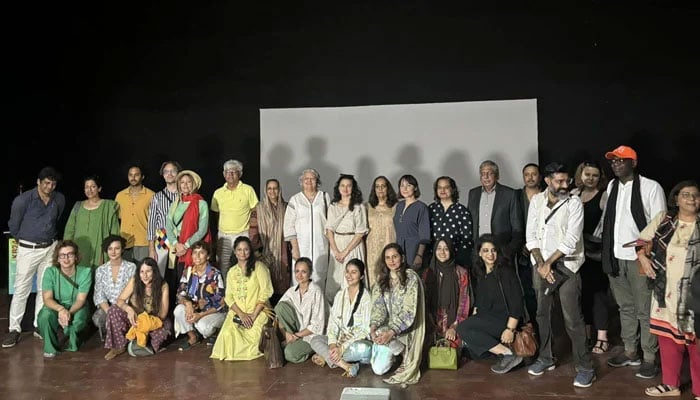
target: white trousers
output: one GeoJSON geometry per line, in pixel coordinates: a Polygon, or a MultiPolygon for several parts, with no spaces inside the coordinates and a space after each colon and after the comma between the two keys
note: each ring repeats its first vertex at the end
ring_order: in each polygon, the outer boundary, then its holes
{"type": "Polygon", "coordinates": [[[222,326],[226,317],[227,313],[219,312],[205,316],[195,323],[193,324],[187,322],[185,314],[186,314],[184,305],[180,304],[174,309],[174,324],[175,336],[186,333],[195,329],[206,338],[214,334],[216,330],[222,326]]]}
{"type": "Polygon", "coordinates": [[[33,249],[17,246],[16,269],[16,273],[14,285],[14,292],[11,303],[9,313],[9,330],[21,332],[21,324],[26,308],[27,299],[32,289],[33,279],[36,273],[37,285],[37,291],[35,304],[34,323],[35,328],[37,325],[37,315],[43,306],[42,287],[42,281],[45,269],[51,265],[53,255],[57,242],[54,242],[50,247],[39,249],[33,249]]]}

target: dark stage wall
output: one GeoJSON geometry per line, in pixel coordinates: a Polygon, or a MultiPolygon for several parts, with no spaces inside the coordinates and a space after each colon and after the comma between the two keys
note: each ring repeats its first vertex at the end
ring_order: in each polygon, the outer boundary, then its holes
{"type": "Polygon", "coordinates": [[[605,151],[627,142],[640,152],[640,172],[661,182],[667,191],[679,179],[697,176],[698,123],[700,54],[697,43],[698,8],[691,3],[637,2],[614,8],[603,2],[558,2],[534,8],[489,1],[487,7],[410,2],[353,2],[353,6],[324,5],[245,5],[241,2],[180,6],[169,3],[134,8],[123,5],[26,9],[7,14],[15,23],[9,63],[16,71],[5,80],[11,89],[6,108],[13,127],[5,132],[17,143],[6,147],[4,197],[0,210],[0,225],[6,227],[11,202],[20,184],[32,189],[39,169],[48,163],[63,171],[65,178],[58,188],[68,197],[68,207],[82,198],[82,177],[94,171],[104,176],[103,197],[112,198],[117,191],[127,186],[127,165],[129,160],[143,160],[148,174],[146,185],[156,190],[163,186],[156,170],[163,159],[174,159],[202,174],[206,198],[222,183],[221,164],[232,157],[245,162],[244,180],[257,187],[259,168],[259,108],[331,106],[538,98],[539,162],[560,159],[572,164],[590,158],[601,161],[605,151]]]}

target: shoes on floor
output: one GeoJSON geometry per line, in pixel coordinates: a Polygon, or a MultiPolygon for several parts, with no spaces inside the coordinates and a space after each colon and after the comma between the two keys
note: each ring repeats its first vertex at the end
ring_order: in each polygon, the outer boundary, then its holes
{"type": "Polygon", "coordinates": [[[673,397],[681,396],[681,392],[679,388],[664,384],[648,387],[644,390],[646,395],[652,397],[666,397],[675,396],[673,397]]]}
{"type": "Polygon", "coordinates": [[[2,343],[2,347],[4,348],[8,348],[13,347],[20,341],[21,337],[20,332],[16,331],[9,331],[9,332],[4,338],[2,343]]]}
{"type": "Polygon", "coordinates": [[[35,327],[33,332],[33,336],[38,339],[43,340],[43,338],[38,329],[38,328],[35,327]]]}
{"type": "Polygon", "coordinates": [[[491,367],[491,371],[498,374],[504,374],[508,372],[517,366],[523,361],[523,357],[512,354],[507,355],[503,355],[496,364],[491,367]]]}
{"type": "Polygon", "coordinates": [[[545,371],[550,371],[555,369],[556,365],[553,363],[547,363],[539,359],[537,359],[533,364],[529,366],[528,370],[528,374],[535,376],[539,376],[543,375],[545,371]]]}
{"type": "Polygon", "coordinates": [[[585,388],[589,388],[596,379],[595,371],[591,369],[592,370],[582,370],[578,371],[573,383],[574,387],[585,388]]]}
{"type": "Polygon", "coordinates": [[[44,358],[47,359],[51,359],[56,357],[56,353],[44,352],[43,355],[44,358]]]}
{"type": "Polygon", "coordinates": [[[126,352],[126,348],[123,348],[119,349],[110,349],[109,351],[104,357],[105,360],[109,360],[113,359],[119,355],[124,354],[122,353],[126,352]]]}
{"type": "Polygon", "coordinates": [[[629,355],[624,352],[607,360],[607,364],[612,367],[638,366],[642,365],[641,359],[636,355],[629,355]]]}
{"type": "Polygon", "coordinates": [[[659,368],[657,366],[654,362],[643,362],[635,376],[639,378],[646,379],[651,379],[657,376],[659,372],[659,368]]]}

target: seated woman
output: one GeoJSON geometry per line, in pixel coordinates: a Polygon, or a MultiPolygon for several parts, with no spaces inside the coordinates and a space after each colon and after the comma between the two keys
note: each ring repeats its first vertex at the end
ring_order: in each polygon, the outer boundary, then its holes
{"type": "Polygon", "coordinates": [[[428,318],[437,337],[446,339],[450,342],[452,347],[457,348],[461,347],[461,340],[456,331],[457,325],[468,317],[470,308],[469,287],[469,274],[465,268],[456,264],[454,251],[451,240],[446,238],[441,238],[436,241],[429,267],[422,274],[426,289],[426,305],[428,318]]]}
{"type": "Polygon", "coordinates": [[[107,313],[110,307],[116,303],[118,297],[126,286],[130,279],[134,276],[136,268],[135,264],[122,258],[122,252],[126,245],[126,240],[118,235],[109,235],[102,243],[102,251],[108,254],[109,261],[97,268],[95,275],[95,279],[93,299],[96,309],[92,317],[93,324],[98,328],[101,340],[104,340],[104,335],[106,327],[107,313]]]}
{"type": "Polygon", "coordinates": [[[348,377],[356,377],[359,371],[359,363],[369,364],[371,355],[371,341],[367,340],[369,333],[369,320],[371,309],[371,297],[365,286],[365,265],[360,259],[351,259],[345,267],[346,288],[337,293],[330,314],[326,335],[316,335],[310,342],[312,348],[316,353],[312,358],[313,362],[321,367],[327,363],[332,369],[339,365],[348,377]]]}
{"type": "Polygon", "coordinates": [[[72,241],[68,240],[59,243],[55,248],[52,266],[45,270],[42,281],[42,295],[44,304],[37,317],[38,331],[44,339],[44,358],[54,358],[61,349],[62,345],[58,339],[59,330],[62,330],[64,337],[69,340],[65,351],[76,352],[84,340],[81,335],[86,327],[89,315],[86,305],[87,296],[92,284],[92,268],[84,266],[79,266],[80,258],[78,245],[72,241]]]}
{"type": "MultiPolygon", "coordinates": [[[[176,337],[182,334],[187,334],[188,340],[179,345],[178,350],[184,351],[199,343],[202,337],[211,339],[215,338],[214,333],[223,325],[226,314],[223,301],[224,291],[223,279],[219,270],[210,264],[211,249],[208,243],[204,241],[197,241],[190,248],[193,265],[185,268],[177,294],[179,303],[174,310],[174,328],[176,337]]],[[[213,344],[213,340],[207,342],[213,344]]]]}
{"type": "Polygon", "coordinates": [[[420,367],[425,330],[424,293],[422,282],[418,274],[407,265],[403,249],[396,243],[390,243],[383,248],[377,284],[372,288],[372,305],[370,321],[370,337],[374,342],[371,361],[373,371],[378,375],[384,375],[392,366],[395,356],[403,353],[403,360],[393,376],[383,381],[390,384],[416,384],[420,378],[420,367]]]}
{"type": "Polygon", "coordinates": [[[147,257],[142,262],[139,268],[139,275],[132,278],[119,296],[115,305],[109,308],[107,316],[105,348],[110,349],[104,358],[110,360],[127,351],[127,343],[129,354],[135,357],[151,355],[159,351],[172,330],[172,321],[167,317],[169,306],[169,289],[160,274],[157,262],[154,258],[147,257]],[[146,340],[150,337],[150,345],[139,345],[136,340],[128,341],[127,336],[131,337],[134,334],[147,335],[146,340]]]}
{"type": "Polygon", "coordinates": [[[515,271],[506,258],[499,255],[501,252],[492,234],[485,234],[480,237],[477,243],[473,266],[473,272],[476,279],[475,292],[475,306],[472,316],[458,324],[457,331],[473,358],[481,358],[490,353],[499,356],[499,362],[491,367],[492,371],[499,374],[507,373],[522,362],[523,358],[514,354],[507,345],[513,342],[515,332],[523,315],[523,297],[515,271]]]}
{"type": "Polygon", "coordinates": [[[326,304],[323,289],[311,280],[313,269],[311,260],[305,257],[301,257],[296,262],[294,268],[294,274],[297,285],[288,289],[274,308],[279,321],[279,326],[285,338],[283,343],[285,358],[290,363],[300,363],[306,360],[313,352],[310,343],[315,336],[323,334],[326,320],[325,316],[326,304]]]}
{"type": "Polygon", "coordinates": [[[242,236],[234,240],[234,251],[238,262],[227,271],[225,303],[230,307],[215,343],[210,357],[219,360],[251,360],[263,356],[258,347],[263,328],[269,318],[262,311],[273,293],[273,289],[269,270],[265,264],[256,261],[249,238],[242,236]]]}

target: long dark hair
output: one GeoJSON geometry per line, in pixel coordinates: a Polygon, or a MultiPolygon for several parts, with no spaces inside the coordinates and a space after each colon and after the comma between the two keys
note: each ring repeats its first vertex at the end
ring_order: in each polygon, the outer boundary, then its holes
{"type": "Polygon", "coordinates": [[[382,179],[386,182],[387,190],[387,196],[386,203],[389,208],[393,207],[398,201],[397,194],[389,180],[389,179],[382,175],[380,175],[374,179],[370,192],[368,202],[373,209],[379,204],[379,200],[376,194],[375,186],[378,180],[382,179]]]}
{"type": "Polygon", "coordinates": [[[150,257],[146,257],[142,262],[138,270],[139,276],[134,276],[134,300],[132,303],[138,313],[139,313],[145,310],[144,303],[144,299],[146,291],[146,287],[140,277],[140,272],[144,265],[150,267],[152,271],[151,291],[152,295],[152,306],[151,315],[159,315],[162,307],[162,291],[163,279],[160,273],[157,261],[150,257]]]}
{"type": "Polygon", "coordinates": [[[354,324],[354,315],[358,308],[362,298],[365,287],[365,265],[363,261],[357,258],[349,260],[345,267],[346,268],[351,265],[357,267],[361,275],[359,286],[359,290],[350,318],[348,322],[347,327],[352,327],[354,324]]]}
{"type": "Polygon", "coordinates": [[[352,189],[348,206],[349,211],[353,211],[355,205],[361,204],[363,200],[362,193],[358,186],[357,182],[353,175],[341,174],[339,178],[336,182],[333,191],[333,198],[331,203],[338,203],[341,199],[341,195],[339,191],[339,185],[342,180],[345,179],[351,180],[352,184],[352,189]]]}
{"type": "Polygon", "coordinates": [[[478,238],[473,257],[472,270],[477,282],[486,277],[486,266],[479,254],[484,244],[489,243],[493,245],[496,251],[497,257],[493,270],[496,276],[500,276],[500,269],[509,267],[509,260],[504,254],[500,246],[496,241],[494,235],[490,234],[484,234],[478,238]]]}
{"type": "Polygon", "coordinates": [[[377,281],[381,291],[383,293],[390,289],[390,272],[385,260],[386,252],[391,249],[396,250],[402,259],[401,266],[397,272],[399,277],[400,285],[405,286],[407,279],[407,275],[406,270],[408,267],[405,260],[405,253],[401,246],[397,243],[388,243],[381,252],[378,277],[377,281]]]}
{"type": "Polygon", "coordinates": [[[249,257],[246,263],[246,269],[245,276],[250,277],[252,273],[255,269],[256,261],[254,252],[252,246],[252,244],[249,238],[245,236],[240,236],[235,239],[233,249],[234,247],[234,254],[236,249],[240,243],[245,242],[249,248],[249,257]]]}

